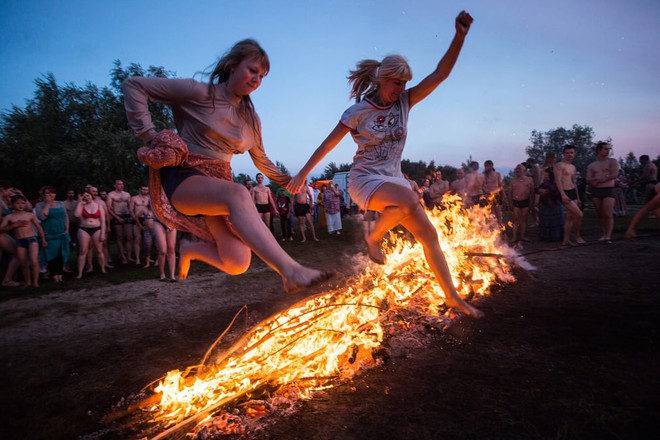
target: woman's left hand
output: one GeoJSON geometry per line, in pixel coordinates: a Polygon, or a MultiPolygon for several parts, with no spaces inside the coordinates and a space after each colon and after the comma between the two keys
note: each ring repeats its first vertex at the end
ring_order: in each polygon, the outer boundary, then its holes
{"type": "Polygon", "coordinates": [[[306,180],[306,176],[305,176],[298,174],[290,180],[286,186],[286,188],[291,194],[295,194],[299,193],[304,185],[306,180]]]}

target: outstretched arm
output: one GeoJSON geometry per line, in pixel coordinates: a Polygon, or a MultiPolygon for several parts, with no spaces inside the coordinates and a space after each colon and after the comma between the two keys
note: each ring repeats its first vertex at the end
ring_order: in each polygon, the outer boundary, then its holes
{"type": "Polygon", "coordinates": [[[473,21],[469,13],[462,10],[456,18],[455,23],[456,33],[447,51],[439,62],[435,70],[418,84],[410,89],[410,106],[412,107],[426,97],[437,88],[437,86],[447,78],[453,69],[461,50],[466,36],[473,21]]]}
{"type": "Polygon", "coordinates": [[[293,195],[299,193],[303,186],[308,175],[311,171],[328,153],[334,149],[344,136],[348,133],[349,129],[340,122],[339,123],[315,151],[307,162],[297,175],[290,180],[286,187],[293,195]]]}

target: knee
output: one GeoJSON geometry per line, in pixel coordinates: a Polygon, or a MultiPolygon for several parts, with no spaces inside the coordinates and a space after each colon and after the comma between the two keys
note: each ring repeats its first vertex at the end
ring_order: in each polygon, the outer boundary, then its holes
{"type": "Polygon", "coordinates": [[[423,209],[418,200],[417,197],[413,197],[414,193],[411,192],[411,196],[404,199],[399,207],[401,211],[405,216],[409,216],[415,214],[418,209],[423,209]]]}
{"type": "Polygon", "coordinates": [[[226,265],[223,269],[227,274],[232,275],[240,275],[246,272],[250,265],[250,257],[246,258],[237,258],[230,263],[226,265]]]}

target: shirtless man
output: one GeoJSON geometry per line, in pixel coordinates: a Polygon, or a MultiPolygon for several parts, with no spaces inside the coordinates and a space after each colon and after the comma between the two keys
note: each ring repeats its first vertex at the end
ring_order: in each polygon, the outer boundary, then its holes
{"type": "Polygon", "coordinates": [[[630,185],[634,185],[638,184],[641,185],[644,195],[644,201],[645,203],[651,200],[655,195],[654,187],[657,182],[657,167],[654,163],[650,161],[650,157],[647,155],[642,155],[640,158],[640,162],[642,166],[642,176],[630,185]]]}
{"type": "Polygon", "coordinates": [[[483,206],[484,182],[484,175],[478,172],[479,168],[479,163],[475,161],[471,162],[465,177],[466,184],[467,206],[472,206],[478,204],[483,206]]]}
{"type": "MultiPolygon", "coordinates": [[[[526,166],[529,174],[533,181],[536,189],[543,183],[544,177],[544,171],[540,165],[532,158],[528,158],[526,162],[526,166]]],[[[538,206],[540,198],[540,194],[535,194],[533,203],[530,207],[530,212],[537,226],[538,226],[539,222],[538,210],[538,206]]]]}
{"type": "Polygon", "coordinates": [[[452,181],[450,185],[450,189],[451,193],[455,194],[461,197],[464,203],[466,203],[467,195],[467,183],[465,179],[465,171],[461,168],[459,168],[456,173],[457,178],[453,181],[452,181]]]}
{"type": "MultiPolygon", "coordinates": [[[[294,213],[297,218],[302,237],[302,242],[306,242],[305,229],[305,222],[309,225],[314,241],[319,241],[316,236],[311,214],[311,210],[314,202],[311,200],[311,196],[305,185],[300,192],[294,195],[294,213]]],[[[322,186],[326,187],[328,186],[324,185],[322,186]]]]}
{"type": "MultiPolygon", "coordinates": [[[[148,186],[142,186],[138,194],[130,198],[129,209],[134,222],[133,229],[133,248],[137,266],[141,264],[140,259],[143,235],[145,237],[144,241],[150,245],[146,247],[150,250],[151,239],[150,232],[153,226],[153,221],[149,209],[150,198],[148,186]]],[[[150,262],[150,255],[146,254],[145,259],[150,262]]]]}
{"type": "Polygon", "coordinates": [[[611,243],[611,237],[614,223],[613,218],[613,211],[615,200],[614,190],[615,184],[619,171],[619,164],[617,160],[609,157],[612,148],[610,144],[600,141],[596,147],[596,160],[589,165],[587,169],[587,182],[591,187],[591,194],[592,200],[596,209],[602,234],[599,240],[607,243],[611,243]]]}
{"type": "Polygon", "coordinates": [[[440,170],[436,170],[433,175],[433,181],[429,187],[429,195],[433,204],[433,207],[437,207],[441,205],[444,194],[449,191],[449,185],[448,181],[442,179],[442,174],[440,170]]]}
{"type": "Polygon", "coordinates": [[[256,176],[257,185],[252,188],[251,194],[256,207],[262,221],[270,228],[271,210],[272,208],[277,213],[277,208],[273,199],[270,188],[264,185],[264,177],[262,173],[258,173],[256,176]]]}
{"type": "Polygon", "coordinates": [[[509,182],[509,200],[511,200],[513,215],[513,231],[512,242],[527,241],[526,235],[526,231],[528,220],[528,215],[531,204],[534,199],[535,189],[533,179],[525,174],[527,169],[524,164],[518,164],[515,169],[515,177],[509,182]]]}
{"type": "Polygon", "coordinates": [[[488,160],[484,162],[484,190],[485,194],[488,194],[491,199],[492,207],[492,211],[495,215],[499,223],[502,224],[502,206],[504,197],[503,188],[503,183],[501,174],[494,169],[494,164],[492,160],[488,160]]]}
{"type": "Polygon", "coordinates": [[[133,241],[133,220],[129,207],[131,197],[129,193],[124,190],[124,184],[122,180],[116,180],[114,183],[114,190],[108,193],[107,203],[108,213],[110,216],[110,221],[115,235],[118,248],[123,264],[127,264],[128,261],[134,261],[131,257],[131,252],[133,241]]]}
{"type": "Polygon", "coordinates": [[[47,247],[47,242],[43,231],[35,214],[31,211],[27,210],[28,202],[26,198],[21,194],[15,194],[10,198],[13,208],[13,212],[4,216],[0,225],[0,231],[10,231],[16,243],[16,251],[27,287],[31,286],[35,287],[39,287],[39,242],[38,238],[40,238],[42,247],[47,247]],[[38,234],[35,234],[35,228],[38,234]]]}
{"type": "Polygon", "coordinates": [[[571,232],[574,233],[577,244],[583,245],[587,243],[582,238],[580,234],[580,228],[583,214],[580,208],[581,203],[578,193],[576,183],[576,168],[572,163],[576,154],[576,149],[574,145],[567,144],[563,149],[563,156],[562,161],[556,164],[553,169],[557,188],[561,196],[564,205],[566,209],[566,220],[564,228],[564,235],[562,245],[567,246],[576,245],[571,242],[570,237],[571,232]]]}

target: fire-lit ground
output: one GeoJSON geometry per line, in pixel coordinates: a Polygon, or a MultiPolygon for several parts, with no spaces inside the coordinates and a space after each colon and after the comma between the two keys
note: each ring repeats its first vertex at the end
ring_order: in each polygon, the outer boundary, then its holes
{"type": "MultiPolygon", "coordinates": [[[[628,433],[637,439],[657,416],[658,363],[659,306],[657,273],[648,271],[657,261],[660,245],[657,235],[632,242],[618,241],[610,248],[597,245],[558,251],[556,245],[530,243],[527,259],[540,269],[532,278],[517,272],[518,280],[478,303],[488,315],[482,321],[458,320],[444,336],[436,332],[429,345],[400,352],[385,363],[306,402],[288,416],[270,417],[267,427],[251,437],[283,439],[308,438],[494,438],[573,438],[594,435],[605,438],[628,433]]],[[[258,270],[242,277],[191,277],[187,293],[156,282],[122,287],[116,292],[64,292],[39,310],[31,297],[21,302],[23,317],[4,321],[0,336],[4,382],[0,391],[4,408],[2,429],[12,438],[77,438],[85,433],[99,439],[126,438],[125,434],[103,424],[100,419],[122,398],[167,371],[196,363],[243,303],[249,304],[251,325],[304,297],[279,295],[276,275],[258,270]],[[178,303],[178,310],[160,310],[171,299],[178,303]],[[68,333],[60,329],[65,321],[74,327],[68,333]],[[111,298],[101,305],[100,294],[111,298]],[[130,306],[117,314],[123,304],[130,306]]],[[[358,240],[347,233],[341,236],[342,246],[323,247],[323,255],[332,267],[346,262],[343,252],[358,240]]],[[[297,245],[289,249],[296,257],[313,265],[321,260],[312,247],[297,245]]],[[[8,304],[2,302],[2,316],[7,316],[8,304]]]]}
{"type": "MultiPolygon", "coordinates": [[[[312,397],[314,391],[334,386],[384,362],[390,357],[388,346],[401,345],[420,348],[429,329],[442,330],[449,322],[445,294],[430,268],[421,245],[403,230],[390,233],[384,242],[387,260],[383,266],[358,264],[358,272],[335,287],[303,300],[256,325],[234,345],[214,355],[215,343],[200,362],[183,370],[172,370],[155,385],[148,388],[140,414],[147,413],[157,425],[144,431],[155,440],[169,438],[191,430],[201,437],[247,433],[258,428],[250,425],[253,419],[276,412],[284,405],[288,410],[297,400],[312,397]],[[241,403],[245,410],[241,419],[228,411],[241,403]]],[[[476,205],[466,209],[458,196],[445,196],[442,208],[428,214],[442,241],[445,257],[457,291],[464,297],[476,299],[488,294],[497,286],[516,281],[511,271],[514,265],[527,269],[532,267],[504,242],[502,231],[488,207],[476,205]]]]}

